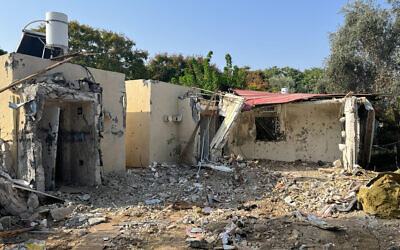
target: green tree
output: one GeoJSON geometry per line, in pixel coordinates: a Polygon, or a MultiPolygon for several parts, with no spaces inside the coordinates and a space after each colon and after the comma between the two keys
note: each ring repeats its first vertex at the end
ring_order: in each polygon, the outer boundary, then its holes
{"type": "Polygon", "coordinates": [[[389,71],[395,66],[392,57],[397,49],[399,36],[396,25],[395,26],[396,19],[391,10],[382,8],[373,1],[357,1],[348,4],[342,11],[345,17],[345,23],[338,31],[330,35],[331,43],[331,54],[328,59],[327,76],[332,84],[331,88],[335,90],[363,92],[374,92],[386,89],[382,87],[390,83],[389,71]]]}
{"type": "Polygon", "coordinates": [[[172,78],[171,82],[187,86],[192,86],[214,91],[215,90],[221,90],[225,91],[231,88],[244,88],[247,86],[246,82],[246,78],[248,67],[241,68],[232,65],[232,58],[228,53],[225,58],[226,60],[226,65],[223,72],[219,71],[215,64],[211,64],[211,61],[213,53],[214,52],[210,51],[206,58],[200,57],[194,57],[190,59],[187,66],[184,70],[183,76],[180,76],[177,82],[172,78]]]}
{"type": "Polygon", "coordinates": [[[224,68],[224,70],[219,83],[219,89],[222,90],[227,90],[231,88],[240,89],[246,88],[247,86],[246,80],[246,76],[248,72],[248,67],[240,68],[236,65],[232,67],[232,58],[230,54],[226,54],[225,58],[226,60],[226,65],[224,68]]]}
{"type": "MultiPolygon", "coordinates": [[[[278,91],[278,88],[283,87],[288,87],[292,93],[299,92],[303,92],[307,93],[313,91],[310,87],[313,83],[310,82],[311,78],[309,77],[305,78],[306,76],[306,71],[303,72],[295,68],[287,67],[280,68],[276,66],[274,66],[264,70],[264,75],[269,85],[273,90],[271,91],[278,91]]],[[[311,72],[307,71],[307,75],[311,72]]]]}
{"type": "Polygon", "coordinates": [[[219,73],[215,65],[211,65],[211,60],[213,52],[210,51],[205,59],[201,57],[193,58],[188,62],[188,67],[184,69],[184,75],[179,77],[179,81],[176,83],[186,86],[191,86],[209,90],[218,90],[219,73]]]}
{"type": "Polygon", "coordinates": [[[266,79],[264,71],[260,70],[256,70],[254,71],[248,71],[246,78],[246,84],[249,89],[256,90],[264,90],[264,91],[268,89],[268,82],[266,79]]]}
{"type": "MultiPolygon", "coordinates": [[[[73,62],[87,66],[112,71],[120,72],[125,74],[127,79],[131,79],[146,78],[147,74],[146,70],[145,61],[148,57],[148,52],[135,48],[135,42],[131,40],[123,34],[120,34],[110,31],[93,28],[87,25],[81,24],[75,21],[69,21],[69,52],[77,52],[84,51],[94,53],[92,56],[83,56],[76,59],[73,62]]],[[[35,30],[42,32],[45,32],[45,26],[44,25],[35,30]]]]}
{"type": "Polygon", "coordinates": [[[0,49],[0,55],[7,54],[7,51],[0,49]]]}
{"type": "Polygon", "coordinates": [[[147,66],[147,70],[148,74],[147,78],[167,82],[176,82],[179,77],[184,75],[185,68],[187,68],[189,64],[190,58],[188,57],[185,58],[181,55],[169,55],[166,53],[158,54],[151,58],[147,66]]]}
{"type": "Polygon", "coordinates": [[[323,81],[324,74],[324,70],[323,69],[314,67],[314,68],[304,70],[303,74],[305,75],[301,81],[301,85],[302,91],[300,92],[309,93],[317,92],[319,91],[318,87],[320,86],[323,81]]]}
{"type": "Polygon", "coordinates": [[[292,93],[296,92],[295,85],[296,85],[294,80],[290,77],[288,76],[274,75],[276,76],[272,76],[269,80],[269,90],[273,92],[278,92],[282,89],[280,88],[289,88],[290,92],[292,93]]]}
{"type": "MultiPolygon", "coordinates": [[[[344,92],[348,91],[361,92],[372,92],[382,94],[382,104],[391,112],[396,128],[396,133],[397,141],[400,141],[400,101],[399,97],[400,75],[400,36],[399,1],[391,1],[391,8],[383,8],[374,1],[356,1],[346,5],[342,11],[345,17],[344,25],[330,36],[331,42],[331,54],[328,59],[326,74],[329,83],[326,87],[328,91],[337,91],[344,92]]],[[[400,144],[397,144],[397,157],[399,163],[400,161],[400,144]]]]}

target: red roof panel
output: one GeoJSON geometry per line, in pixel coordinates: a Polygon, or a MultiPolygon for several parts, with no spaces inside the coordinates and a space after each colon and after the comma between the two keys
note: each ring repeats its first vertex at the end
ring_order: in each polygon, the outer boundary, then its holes
{"type": "Polygon", "coordinates": [[[298,93],[290,94],[272,93],[259,91],[247,90],[234,89],[233,92],[237,95],[242,97],[246,99],[245,104],[244,110],[249,110],[253,107],[257,105],[276,104],[288,103],[291,102],[311,99],[312,98],[325,98],[342,97],[346,94],[310,94],[298,93]]]}

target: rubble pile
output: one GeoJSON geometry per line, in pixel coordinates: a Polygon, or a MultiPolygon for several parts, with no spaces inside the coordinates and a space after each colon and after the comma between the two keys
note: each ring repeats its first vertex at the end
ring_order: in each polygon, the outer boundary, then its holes
{"type": "Polygon", "coordinates": [[[369,179],[365,176],[353,176],[347,173],[342,168],[320,168],[313,172],[309,172],[310,176],[305,176],[303,173],[299,174],[294,171],[288,173],[280,178],[270,195],[269,200],[274,201],[280,200],[283,205],[273,211],[278,215],[300,211],[325,217],[334,215],[340,212],[349,211],[355,207],[356,203],[356,194],[361,185],[366,183],[369,179]]]}
{"type": "Polygon", "coordinates": [[[203,167],[197,177],[198,167],[181,166],[164,163],[160,164],[154,163],[146,169],[139,168],[135,169],[129,169],[126,176],[118,175],[108,175],[104,181],[104,186],[100,187],[94,191],[93,207],[101,207],[114,204],[118,206],[136,203],[144,205],[152,205],[157,204],[161,206],[177,202],[183,202],[200,205],[209,205],[209,198],[211,198],[222,207],[240,203],[249,199],[261,199],[265,194],[273,189],[280,175],[279,173],[263,168],[259,165],[249,162],[248,164],[242,163],[241,168],[241,172],[246,172],[246,175],[243,186],[235,180],[234,173],[229,173],[203,167]]]}
{"type": "MultiPolygon", "coordinates": [[[[124,174],[111,174],[104,176],[103,184],[96,187],[62,187],[55,194],[66,202],[39,206],[30,218],[9,217],[11,224],[2,218],[1,222],[10,226],[6,230],[23,228],[28,224],[31,231],[9,237],[3,242],[6,247],[18,246],[22,242],[44,242],[47,249],[62,249],[82,246],[91,247],[147,249],[164,248],[185,249],[190,248],[213,249],[303,249],[307,248],[324,249],[366,248],[377,245],[376,238],[385,239],[379,242],[381,248],[400,244],[400,239],[396,238],[396,229],[400,224],[397,220],[381,222],[358,209],[354,200],[360,187],[368,182],[374,174],[365,172],[357,176],[347,173],[341,168],[298,162],[292,163],[246,161],[239,159],[237,163],[239,172],[228,172],[207,168],[201,168],[162,163],[155,163],[145,168],[130,169],[124,174]],[[234,176],[241,175],[242,181],[234,176]]],[[[231,168],[228,158],[224,165],[231,168]]]]}

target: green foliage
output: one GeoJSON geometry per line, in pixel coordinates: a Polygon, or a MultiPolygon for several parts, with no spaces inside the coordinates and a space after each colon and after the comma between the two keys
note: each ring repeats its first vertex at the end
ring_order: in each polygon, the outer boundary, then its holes
{"type": "MultiPolygon", "coordinates": [[[[124,73],[127,79],[131,79],[146,78],[147,73],[145,64],[148,54],[146,51],[135,49],[135,42],[131,40],[124,35],[115,33],[111,31],[96,29],[84,24],[80,24],[74,20],[69,23],[69,48],[70,52],[74,52],[85,51],[95,53],[93,56],[83,56],[74,60],[75,63],[83,64],[87,66],[96,68],[124,73]]],[[[45,32],[45,26],[40,26],[37,30],[41,32],[45,32]]]]}
{"type": "Polygon", "coordinates": [[[319,93],[319,91],[323,91],[324,90],[318,87],[325,85],[322,83],[324,83],[323,79],[325,72],[323,69],[314,67],[314,68],[304,70],[303,74],[304,74],[303,78],[301,81],[301,85],[302,91],[299,92],[310,93],[319,93]]]}
{"type": "MultiPolygon", "coordinates": [[[[323,71],[319,69],[312,69],[302,72],[299,70],[289,67],[279,68],[275,66],[264,70],[259,70],[251,71],[249,67],[244,67],[240,68],[233,64],[231,54],[225,54],[226,65],[221,72],[215,65],[211,63],[213,53],[211,50],[205,58],[201,56],[191,57],[185,57],[181,55],[169,55],[166,53],[156,55],[145,64],[149,54],[145,51],[135,48],[135,43],[123,34],[118,34],[111,31],[102,30],[93,28],[87,25],[81,24],[73,20],[69,24],[69,49],[71,53],[74,52],[85,51],[94,53],[94,56],[85,56],[74,59],[74,62],[91,67],[124,73],[127,79],[145,78],[158,80],[186,86],[191,86],[209,90],[221,90],[226,91],[231,88],[263,90],[266,91],[278,91],[282,87],[288,87],[294,92],[309,92],[314,91],[316,83],[321,79],[318,73],[323,71]]],[[[45,27],[44,25],[35,30],[45,33],[45,27]]]]}
{"type": "Polygon", "coordinates": [[[269,78],[269,85],[270,91],[274,92],[278,92],[282,89],[280,88],[289,88],[289,89],[291,93],[296,92],[295,85],[295,81],[289,76],[276,75],[269,78]]]}
{"type": "Polygon", "coordinates": [[[331,83],[328,89],[339,91],[372,92],[388,92],[392,81],[391,76],[393,70],[397,70],[397,66],[393,60],[398,50],[399,41],[398,26],[396,28],[397,15],[389,9],[383,9],[373,1],[356,1],[348,4],[342,11],[345,17],[344,25],[335,33],[330,35],[331,43],[331,54],[328,59],[327,76],[331,83]]]}
{"type": "Polygon", "coordinates": [[[184,71],[184,75],[179,77],[178,83],[185,86],[191,86],[209,90],[216,90],[218,86],[219,75],[215,65],[211,65],[211,58],[213,53],[214,52],[210,51],[205,59],[201,57],[191,58],[188,63],[188,67],[184,71]]]}
{"type": "Polygon", "coordinates": [[[256,70],[254,71],[248,71],[246,78],[247,88],[254,90],[259,90],[263,91],[267,90],[269,86],[264,71],[260,70],[256,70]]]}
{"type": "Polygon", "coordinates": [[[188,68],[190,58],[188,57],[185,58],[181,55],[169,55],[166,53],[158,54],[153,57],[149,62],[147,66],[148,78],[161,81],[177,83],[177,79],[184,74],[185,68],[188,68]]]}
{"type": "Polygon", "coordinates": [[[224,68],[224,72],[222,73],[221,80],[219,83],[219,89],[223,90],[227,90],[231,88],[241,89],[246,88],[247,85],[246,80],[247,73],[247,68],[240,68],[237,66],[232,66],[232,59],[230,55],[231,54],[226,54],[225,58],[226,60],[226,65],[224,68]]]}
{"type": "Polygon", "coordinates": [[[0,49],[0,55],[7,54],[7,51],[0,49]]]}
{"type": "Polygon", "coordinates": [[[291,93],[309,93],[318,92],[317,86],[321,84],[324,74],[324,70],[320,68],[315,68],[307,69],[303,71],[289,67],[280,68],[276,66],[264,69],[263,74],[259,74],[260,77],[259,82],[262,77],[262,82],[267,82],[269,89],[267,90],[274,92],[278,92],[280,89],[285,87],[289,89],[291,93]]]}
{"type": "Polygon", "coordinates": [[[176,83],[186,86],[192,86],[208,90],[227,90],[230,88],[246,88],[246,77],[247,71],[246,69],[242,69],[236,66],[232,66],[232,58],[228,53],[226,56],[226,65],[222,74],[211,61],[213,53],[214,52],[210,51],[205,59],[201,57],[191,58],[188,62],[187,68],[184,69],[184,74],[177,79],[179,79],[176,83]]]}
{"type": "MultiPolygon", "coordinates": [[[[386,143],[383,141],[386,137],[388,143],[395,141],[400,141],[400,98],[398,94],[400,89],[400,15],[399,0],[389,1],[392,5],[388,8],[383,8],[374,1],[355,1],[346,5],[342,11],[345,17],[345,21],[342,27],[330,36],[331,42],[331,54],[328,60],[326,75],[327,83],[326,90],[345,92],[349,91],[370,93],[369,92],[381,94],[380,104],[383,108],[384,112],[378,112],[382,123],[380,127],[385,129],[378,129],[379,137],[378,143],[386,143]]],[[[397,161],[400,162],[400,143],[397,143],[397,161]]]]}

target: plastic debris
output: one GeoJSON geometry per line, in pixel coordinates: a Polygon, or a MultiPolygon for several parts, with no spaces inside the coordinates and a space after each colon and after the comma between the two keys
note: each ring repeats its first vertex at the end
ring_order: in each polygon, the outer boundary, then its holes
{"type": "Polygon", "coordinates": [[[82,201],[86,201],[90,199],[92,197],[88,194],[85,194],[79,197],[82,201]]]}
{"type": "Polygon", "coordinates": [[[149,199],[151,200],[146,200],[145,203],[147,205],[152,205],[157,204],[161,202],[161,200],[157,199],[149,199]]]}
{"type": "Polygon", "coordinates": [[[312,225],[321,229],[332,231],[344,230],[344,227],[333,225],[332,225],[325,221],[319,219],[315,216],[309,214],[307,215],[303,214],[299,212],[295,212],[294,215],[296,217],[303,221],[310,223],[312,225]]]}

